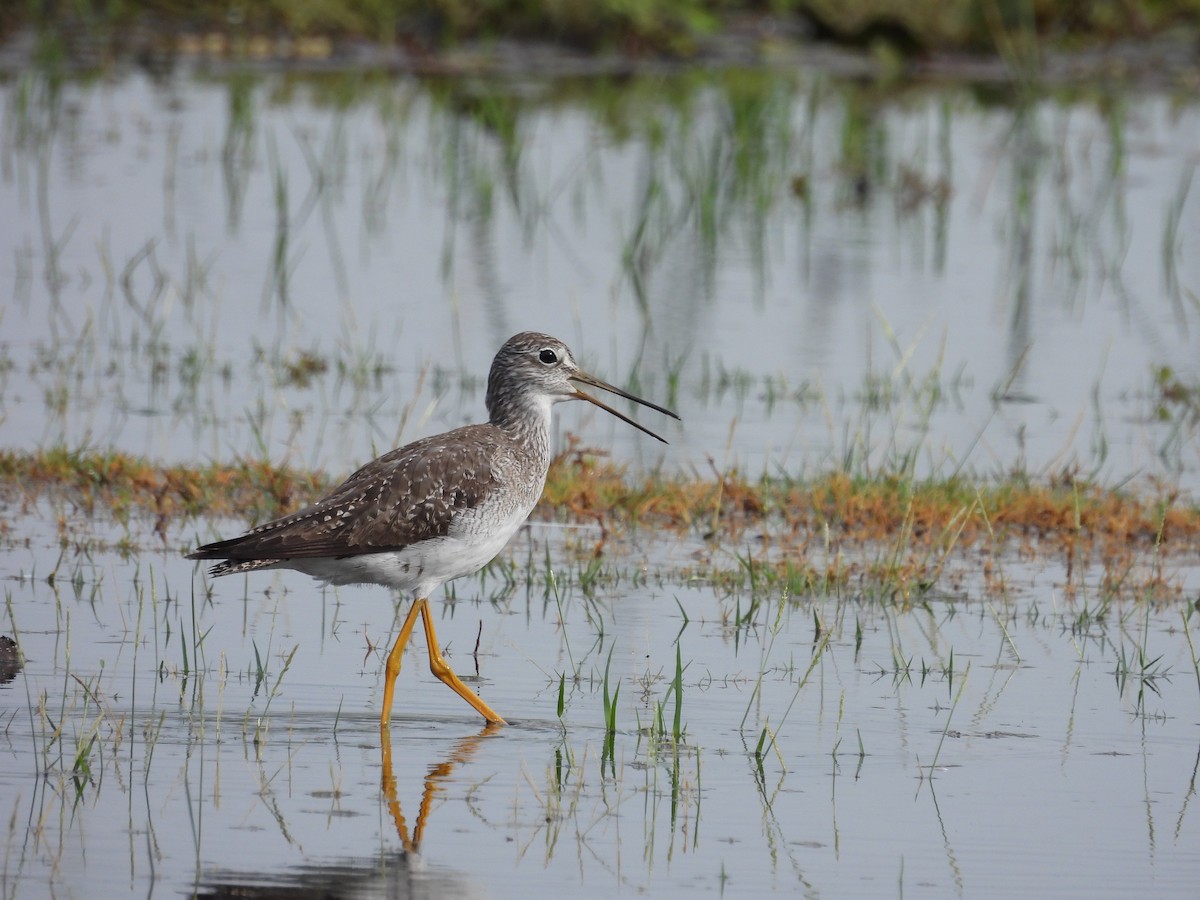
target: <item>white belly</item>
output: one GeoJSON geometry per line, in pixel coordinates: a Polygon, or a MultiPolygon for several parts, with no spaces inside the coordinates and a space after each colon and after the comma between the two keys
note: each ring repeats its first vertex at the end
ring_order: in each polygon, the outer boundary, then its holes
{"type": "Polygon", "coordinates": [[[362,584],[379,584],[423,598],[447,581],[477,572],[499,554],[526,519],[532,507],[516,509],[501,520],[489,519],[485,508],[457,519],[448,535],[411,545],[401,550],[357,555],[343,558],[288,559],[280,566],[297,570],[333,585],[362,584]]]}

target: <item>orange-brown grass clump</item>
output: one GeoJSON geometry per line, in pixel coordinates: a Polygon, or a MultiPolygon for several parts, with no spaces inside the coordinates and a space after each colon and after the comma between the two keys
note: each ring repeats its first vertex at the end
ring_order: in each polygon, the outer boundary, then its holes
{"type": "Polygon", "coordinates": [[[257,459],[228,465],[188,466],[164,466],[118,451],[103,452],[57,448],[32,452],[0,450],[0,491],[10,501],[28,505],[49,493],[64,498],[89,514],[102,507],[119,519],[136,514],[155,515],[161,527],[170,517],[237,516],[259,520],[299,506],[329,486],[320,473],[300,472],[257,459]]]}
{"type": "Polygon", "coordinates": [[[842,538],[858,542],[887,542],[903,529],[918,541],[954,526],[958,541],[969,544],[983,538],[1070,542],[1084,540],[1167,548],[1175,544],[1195,550],[1200,531],[1200,507],[1165,488],[1147,497],[1075,479],[1038,483],[1020,476],[994,483],[958,478],[925,480],[885,475],[866,479],[837,471],[802,482],[767,477],[752,481],[736,473],[720,473],[709,479],[694,475],[646,475],[631,481],[621,467],[594,454],[574,450],[559,457],[551,469],[543,498],[543,509],[584,518],[600,516],[663,526],[735,533],[751,527],[770,526],[773,531],[811,532],[828,528],[842,538]]]}
{"type": "MultiPolygon", "coordinates": [[[[1194,556],[1200,548],[1200,506],[1162,486],[1144,494],[1110,489],[1069,475],[1042,482],[1016,475],[999,481],[974,481],[960,477],[928,480],[886,475],[870,477],[833,472],[802,481],[777,478],[748,479],[736,472],[632,475],[600,454],[572,445],[551,467],[538,515],[596,522],[605,536],[610,525],[640,526],[688,532],[714,545],[763,547],[763,561],[755,572],[707,572],[708,578],[765,578],[799,592],[862,579],[920,589],[941,579],[950,553],[979,548],[981,568],[990,566],[1000,551],[1061,556],[1070,586],[1074,569],[1101,563],[1106,586],[1119,590],[1139,562],[1150,557],[1159,574],[1138,579],[1142,587],[1162,579],[1162,560],[1174,553],[1194,556]]],[[[118,518],[139,514],[154,516],[160,532],[172,518],[232,516],[252,523],[297,509],[333,484],[331,477],[256,460],[201,466],[163,466],[125,453],[53,449],[42,451],[0,451],[0,492],[11,502],[31,503],[46,494],[61,497],[90,513],[101,506],[118,518]]]]}
{"type": "Polygon", "coordinates": [[[775,478],[747,479],[737,472],[629,478],[622,468],[593,453],[573,449],[556,460],[549,475],[541,509],[543,513],[693,531],[724,547],[756,547],[753,564],[739,551],[735,567],[700,564],[685,574],[732,586],[779,587],[795,594],[869,584],[905,597],[918,595],[935,584],[953,590],[958,574],[946,566],[953,553],[983,574],[990,591],[1002,592],[1006,586],[1000,556],[1011,553],[1061,559],[1065,575],[1064,592],[1073,594],[1084,567],[1098,564],[1103,590],[1161,596],[1179,593],[1164,570],[1163,561],[1173,553],[1194,560],[1200,548],[1200,507],[1168,488],[1155,487],[1147,494],[1108,489],[1069,474],[1042,482],[1020,475],[997,481],[975,481],[961,477],[925,480],[891,475],[868,477],[833,471],[804,481],[775,478]]]}

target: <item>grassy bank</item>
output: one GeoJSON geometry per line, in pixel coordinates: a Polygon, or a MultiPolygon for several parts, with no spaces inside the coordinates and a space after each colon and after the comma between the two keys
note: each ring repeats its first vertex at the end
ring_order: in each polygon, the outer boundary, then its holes
{"type": "MultiPolygon", "coordinates": [[[[644,524],[713,536],[764,527],[783,533],[832,530],[842,537],[861,542],[884,540],[904,528],[920,536],[954,527],[962,542],[971,543],[986,536],[1038,541],[1091,539],[1130,544],[1189,547],[1200,534],[1200,507],[1171,493],[1148,496],[1103,487],[1067,475],[1044,482],[1017,474],[1003,481],[982,483],[963,478],[921,480],[897,476],[863,477],[835,471],[803,482],[776,478],[749,479],[735,471],[711,477],[647,475],[632,479],[621,467],[578,449],[555,459],[539,509],[541,515],[583,521],[602,519],[632,525],[644,524]]],[[[293,511],[337,483],[324,473],[297,470],[258,460],[200,466],[165,466],[121,452],[77,451],[57,448],[41,451],[0,450],[0,490],[12,502],[30,502],[46,496],[64,497],[89,513],[103,508],[117,516],[230,517],[259,521],[293,511]]]]}
{"type": "MultiPolygon", "coordinates": [[[[644,475],[636,478],[587,452],[575,450],[555,460],[536,516],[600,524],[603,537],[590,552],[598,558],[611,527],[668,529],[711,548],[725,548],[727,561],[698,566],[686,574],[755,588],[779,586],[796,593],[860,583],[887,586],[905,595],[930,589],[941,580],[950,555],[978,548],[983,568],[1011,552],[1061,561],[1070,588],[1074,570],[1092,564],[1102,567],[1104,588],[1114,591],[1172,593],[1161,563],[1173,554],[1190,560],[1200,538],[1200,505],[1166,491],[1147,496],[1088,483],[1067,475],[1044,482],[1017,475],[1001,481],[977,482],[963,478],[920,480],[896,476],[864,477],[837,471],[802,481],[713,472],[713,477],[644,475]]],[[[119,518],[152,517],[161,533],[180,520],[220,517],[246,520],[246,525],[295,510],[333,484],[325,474],[290,469],[259,460],[201,466],[162,466],[128,454],[56,449],[36,452],[0,451],[0,491],[11,505],[28,507],[39,499],[55,498],[86,514],[107,513],[119,518]]],[[[1002,589],[1003,571],[996,569],[997,589],[1002,589]]],[[[69,542],[70,525],[59,528],[69,542]]]]}
{"type": "Polygon", "coordinates": [[[930,51],[1021,52],[1020,42],[1031,39],[1067,48],[1127,38],[1146,38],[1200,25],[1200,0],[1165,3],[1158,0],[1082,3],[1071,0],[775,0],[769,4],[731,0],[592,0],[479,2],[391,0],[265,0],[251,4],[238,0],[17,0],[0,10],[0,31],[9,32],[28,24],[59,33],[83,32],[122,43],[138,40],[134,26],[164,36],[185,32],[209,34],[215,48],[238,49],[221,40],[278,35],[366,40],[430,51],[462,41],[502,37],[557,42],[584,50],[609,49],[632,53],[690,54],[702,49],[706,40],[731,30],[763,39],[808,38],[869,47],[883,43],[905,54],[930,51]]]}

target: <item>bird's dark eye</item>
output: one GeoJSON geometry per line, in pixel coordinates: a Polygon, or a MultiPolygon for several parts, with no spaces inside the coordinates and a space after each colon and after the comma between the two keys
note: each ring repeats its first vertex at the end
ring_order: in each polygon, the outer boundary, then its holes
{"type": "Polygon", "coordinates": [[[555,365],[558,361],[558,357],[553,350],[547,348],[540,351],[539,358],[542,363],[548,365],[555,365]]]}

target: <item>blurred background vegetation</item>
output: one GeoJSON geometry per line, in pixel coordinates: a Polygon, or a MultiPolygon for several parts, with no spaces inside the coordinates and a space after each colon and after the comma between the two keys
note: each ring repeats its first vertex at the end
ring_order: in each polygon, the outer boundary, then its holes
{"type": "Polygon", "coordinates": [[[748,22],[767,20],[788,35],[869,47],[884,42],[905,55],[936,51],[1001,52],[1015,32],[1056,47],[1072,48],[1127,39],[1179,34],[1194,42],[1200,20],[1200,0],[756,0],[379,0],[8,0],[0,5],[0,39],[23,27],[33,26],[45,31],[82,31],[120,44],[133,27],[168,34],[178,32],[330,38],[400,44],[432,52],[464,40],[511,38],[549,41],[587,50],[687,56],[702,47],[705,40],[748,22]]]}

